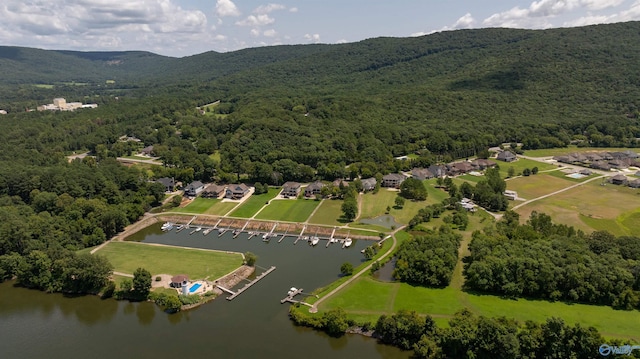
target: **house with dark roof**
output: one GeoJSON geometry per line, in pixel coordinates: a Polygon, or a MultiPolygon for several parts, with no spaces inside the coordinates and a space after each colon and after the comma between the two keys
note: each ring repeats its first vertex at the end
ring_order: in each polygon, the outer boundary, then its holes
{"type": "Polygon", "coordinates": [[[244,184],[232,184],[228,185],[225,191],[225,198],[232,199],[239,199],[243,198],[246,194],[248,194],[250,190],[248,186],[244,184]]]}
{"type": "Polygon", "coordinates": [[[282,189],[280,195],[286,198],[291,197],[296,198],[299,194],[301,190],[301,184],[297,182],[294,182],[290,181],[283,184],[282,189]]]}
{"type": "Polygon", "coordinates": [[[376,178],[372,177],[366,179],[362,179],[361,182],[363,187],[363,191],[368,192],[366,191],[371,191],[375,189],[377,182],[376,178]]]}
{"type": "Polygon", "coordinates": [[[609,171],[612,167],[605,161],[594,161],[590,166],[591,168],[600,170],[609,171]]]}
{"type": "Polygon", "coordinates": [[[181,288],[188,285],[188,276],[186,275],[176,275],[171,278],[170,287],[175,288],[181,288]]]}
{"type": "Polygon", "coordinates": [[[472,167],[473,165],[474,170],[484,170],[488,168],[494,167],[498,164],[496,162],[486,159],[477,159],[471,162],[472,167]]]}
{"type": "Polygon", "coordinates": [[[465,162],[457,162],[447,165],[447,174],[451,176],[454,176],[464,174],[473,171],[473,167],[470,162],[463,161],[465,162]]]}
{"type": "Polygon", "coordinates": [[[343,179],[337,179],[333,181],[332,184],[335,187],[339,187],[342,185],[343,188],[345,188],[349,186],[349,183],[343,179]]]}
{"type": "Polygon", "coordinates": [[[204,190],[204,185],[202,182],[198,181],[194,181],[185,187],[184,192],[185,195],[191,197],[195,197],[199,194],[204,190]]]}
{"type": "Polygon", "coordinates": [[[144,155],[151,156],[154,152],[154,146],[152,145],[145,147],[139,152],[144,155]]]}
{"type": "Polygon", "coordinates": [[[439,165],[431,165],[428,169],[436,178],[443,177],[445,177],[447,174],[447,170],[445,166],[439,165]]]}
{"type": "Polygon", "coordinates": [[[401,184],[406,178],[403,174],[397,173],[391,173],[389,174],[383,176],[381,187],[385,187],[394,188],[399,188],[401,184]]]}
{"type": "Polygon", "coordinates": [[[220,186],[216,184],[208,184],[202,192],[201,197],[208,198],[217,198],[221,196],[225,191],[225,187],[224,186],[220,186]]]}
{"type": "Polygon", "coordinates": [[[623,185],[627,184],[628,180],[627,177],[622,174],[618,174],[610,178],[610,182],[615,185],[623,185]]]}
{"type": "Polygon", "coordinates": [[[517,158],[517,156],[513,153],[510,151],[502,151],[497,155],[497,159],[502,161],[509,162],[515,161],[517,158]]]}
{"type": "Polygon", "coordinates": [[[315,181],[307,186],[304,191],[304,196],[307,197],[311,197],[317,194],[320,194],[323,187],[327,186],[326,185],[320,181],[315,181]]]}
{"type": "Polygon", "coordinates": [[[628,182],[628,186],[632,188],[640,188],[640,179],[635,179],[633,180],[628,182]]]}
{"type": "Polygon", "coordinates": [[[434,174],[429,171],[428,169],[422,168],[413,168],[411,172],[412,177],[422,181],[427,179],[434,178],[434,174]]]}
{"type": "Polygon", "coordinates": [[[163,177],[156,180],[156,182],[160,183],[165,186],[165,192],[173,192],[175,189],[176,184],[174,178],[163,177]]]}

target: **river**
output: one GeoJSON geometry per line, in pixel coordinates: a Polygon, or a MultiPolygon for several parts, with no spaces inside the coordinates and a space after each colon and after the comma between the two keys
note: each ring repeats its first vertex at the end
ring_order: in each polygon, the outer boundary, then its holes
{"type": "Polygon", "coordinates": [[[326,248],[323,240],[314,248],[303,242],[293,245],[294,237],[287,237],[279,244],[279,237],[264,243],[259,236],[251,239],[244,233],[234,240],[230,232],[220,237],[215,231],[207,235],[169,232],[163,234],[156,224],[136,234],[133,238],[145,242],[245,252],[250,251],[258,255],[257,266],[265,268],[275,265],[277,269],[232,301],[224,300],[225,295],[196,309],[171,315],[166,314],[150,303],[132,303],[110,299],[102,300],[94,296],[68,297],[13,287],[10,282],[0,284],[0,353],[6,358],[135,358],[217,357],[238,358],[287,358],[291,357],[318,358],[408,358],[410,354],[359,335],[346,335],[340,338],[333,338],[314,330],[293,326],[287,315],[289,304],[280,304],[288,289],[293,286],[310,291],[328,284],[338,278],[340,265],[347,261],[356,266],[364,259],[360,251],[371,242],[355,241],[351,248],[342,249],[338,243],[326,248]]]}

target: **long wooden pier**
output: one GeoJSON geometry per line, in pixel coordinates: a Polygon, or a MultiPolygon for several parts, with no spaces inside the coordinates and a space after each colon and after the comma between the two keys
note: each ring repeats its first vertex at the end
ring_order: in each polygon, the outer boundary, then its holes
{"type": "Polygon", "coordinates": [[[300,233],[297,238],[294,242],[294,244],[298,244],[296,243],[301,239],[304,232],[307,226],[305,225],[304,225],[300,233]]]}
{"type": "Polygon", "coordinates": [[[189,222],[184,226],[187,228],[189,228],[191,224],[197,217],[198,216],[193,216],[189,222]]]}
{"type": "Polygon", "coordinates": [[[250,221],[246,221],[243,227],[235,234],[234,235],[234,239],[239,236],[240,233],[244,232],[245,228],[246,228],[250,221]]]}
{"type": "MultiPolygon", "coordinates": [[[[243,287],[238,290],[225,299],[229,300],[232,300],[243,292],[263,278],[267,275],[274,271],[277,268],[274,266],[272,266],[264,272],[257,276],[255,279],[248,283],[243,287]]],[[[228,293],[233,291],[228,290],[228,293]]]]}
{"type": "Polygon", "coordinates": [[[214,225],[213,229],[217,229],[218,225],[221,223],[222,219],[219,219],[217,223],[214,225]]]}
{"type": "Polygon", "coordinates": [[[291,225],[290,223],[287,227],[287,229],[286,229],[284,234],[282,236],[278,241],[279,244],[283,239],[284,239],[287,234],[289,229],[291,226],[291,225]]]}

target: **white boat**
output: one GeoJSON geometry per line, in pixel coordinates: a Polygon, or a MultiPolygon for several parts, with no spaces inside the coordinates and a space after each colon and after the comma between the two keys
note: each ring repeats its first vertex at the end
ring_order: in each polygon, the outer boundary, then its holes
{"type": "Polygon", "coordinates": [[[174,224],[170,222],[167,222],[163,224],[161,228],[164,231],[168,231],[172,229],[174,225],[174,224]]]}
{"type": "Polygon", "coordinates": [[[202,230],[202,227],[198,227],[193,231],[198,232],[202,230]]]}
{"type": "Polygon", "coordinates": [[[218,228],[218,233],[221,234],[225,232],[225,229],[221,228],[218,228]]]}
{"type": "Polygon", "coordinates": [[[344,244],[343,243],[343,248],[350,247],[352,243],[352,239],[350,238],[346,238],[344,244]]]}
{"type": "Polygon", "coordinates": [[[210,233],[213,229],[214,228],[208,228],[203,231],[203,235],[206,235],[210,233]]]}
{"type": "Polygon", "coordinates": [[[319,242],[319,237],[315,236],[313,237],[312,238],[310,244],[313,246],[317,245],[319,242]]]}
{"type": "Polygon", "coordinates": [[[262,239],[265,240],[269,238],[269,234],[268,233],[264,233],[266,234],[263,234],[262,239]]]}

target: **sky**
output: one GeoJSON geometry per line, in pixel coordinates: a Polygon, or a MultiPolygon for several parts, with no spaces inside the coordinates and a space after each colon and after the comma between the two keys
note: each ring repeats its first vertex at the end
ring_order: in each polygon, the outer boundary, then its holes
{"type": "Polygon", "coordinates": [[[501,27],[536,29],[567,27],[640,20],[640,0],[351,0],[239,0],[1,0],[0,5],[0,45],[83,51],[112,51],[141,50],[174,57],[184,57],[209,51],[226,52],[251,47],[291,44],[325,43],[330,44],[360,41],[369,38],[385,36],[396,37],[420,36],[442,31],[472,28],[501,27]]]}

